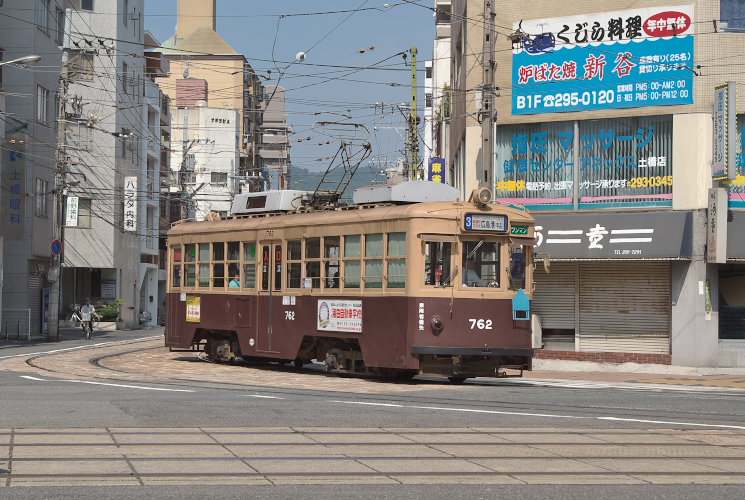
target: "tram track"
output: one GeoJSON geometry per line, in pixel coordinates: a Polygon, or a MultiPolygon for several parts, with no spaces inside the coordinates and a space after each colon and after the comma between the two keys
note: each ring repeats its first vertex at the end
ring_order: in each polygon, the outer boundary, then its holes
{"type": "MultiPolygon", "coordinates": [[[[693,420],[699,422],[716,422],[739,425],[745,425],[745,414],[710,411],[665,410],[655,407],[635,407],[524,402],[519,401],[499,400],[484,401],[479,394],[469,398],[467,393],[475,389],[487,387],[501,387],[519,391],[548,390],[552,388],[524,385],[515,385],[503,382],[489,383],[470,383],[457,388],[458,397],[451,397],[417,394],[412,391],[401,394],[390,393],[368,394],[339,391],[296,389],[232,382],[200,381],[189,378],[173,377],[143,378],[137,373],[105,365],[107,359],[145,352],[160,348],[160,346],[146,346],[93,356],[86,360],[88,364],[106,372],[106,376],[98,374],[67,373],[44,366],[38,359],[67,353],[41,353],[25,359],[26,364],[38,370],[59,375],[78,376],[107,381],[122,381],[161,385],[168,387],[184,387],[245,393],[246,389],[263,395],[280,393],[284,396],[303,398],[311,397],[322,398],[352,399],[364,403],[368,402],[391,403],[405,407],[409,405],[416,407],[437,405],[455,407],[465,407],[476,410],[527,412],[554,412],[559,414],[574,415],[580,414],[587,417],[613,417],[620,418],[693,420]]],[[[250,366],[273,373],[303,374],[309,377],[329,377],[329,375],[308,370],[298,372],[294,369],[285,369],[279,366],[250,366]]],[[[390,382],[394,384],[421,388],[422,384],[432,385],[434,390],[442,383],[435,381],[414,381],[408,382],[390,382]]],[[[148,341],[139,339],[120,344],[122,347],[148,341]]],[[[664,395],[670,398],[685,397],[674,392],[669,392],[664,395]]],[[[718,397],[741,397],[719,394],[718,397]]],[[[587,391],[592,389],[572,389],[587,391]]],[[[569,390],[564,388],[556,390],[569,390]]]]}

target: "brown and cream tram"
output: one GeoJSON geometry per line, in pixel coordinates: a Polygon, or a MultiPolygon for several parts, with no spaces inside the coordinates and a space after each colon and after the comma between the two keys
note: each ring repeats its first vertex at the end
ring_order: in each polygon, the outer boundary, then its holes
{"type": "Polygon", "coordinates": [[[534,220],[523,208],[489,203],[488,191],[476,191],[469,202],[455,200],[402,204],[389,203],[357,205],[324,211],[255,214],[214,221],[176,223],[168,234],[168,317],[165,345],[174,348],[202,348],[215,361],[228,362],[237,357],[292,361],[299,367],[314,359],[325,364],[327,372],[409,377],[417,374],[449,377],[455,383],[470,377],[499,375],[501,368],[530,369],[533,352],[529,311],[515,311],[513,303],[518,294],[526,300],[532,293],[534,220]]]}

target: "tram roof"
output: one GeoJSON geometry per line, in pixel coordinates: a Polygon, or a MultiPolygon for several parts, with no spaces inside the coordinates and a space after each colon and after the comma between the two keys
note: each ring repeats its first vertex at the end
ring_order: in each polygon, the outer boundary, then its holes
{"type": "Polygon", "coordinates": [[[168,232],[169,236],[203,233],[263,229],[272,229],[301,226],[313,226],[352,223],[421,218],[451,220],[454,216],[469,212],[504,214],[513,220],[529,223],[534,221],[533,217],[524,209],[512,206],[491,203],[485,207],[461,201],[452,202],[430,202],[401,205],[386,204],[382,205],[363,205],[344,207],[325,211],[261,214],[230,217],[215,221],[183,221],[175,224],[168,232]]]}

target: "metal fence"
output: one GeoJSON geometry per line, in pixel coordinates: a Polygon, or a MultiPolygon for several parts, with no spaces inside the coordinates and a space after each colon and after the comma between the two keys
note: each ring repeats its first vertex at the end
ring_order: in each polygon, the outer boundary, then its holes
{"type": "Polygon", "coordinates": [[[11,339],[20,340],[24,338],[31,341],[31,309],[2,309],[2,314],[0,318],[0,339],[10,340],[11,339]]]}

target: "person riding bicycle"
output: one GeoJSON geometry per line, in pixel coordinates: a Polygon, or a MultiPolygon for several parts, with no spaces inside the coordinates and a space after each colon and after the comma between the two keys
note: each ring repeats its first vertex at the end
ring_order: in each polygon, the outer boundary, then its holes
{"type": "Polygon", "coordinates": [[[91,298],[86,298],[83,305],[80,309],[80,313],[84,334],[86,326],[87,326],[91,335],[93,332],[93,318],[96,314],[95,307],[91,303],[91,298]]]}

